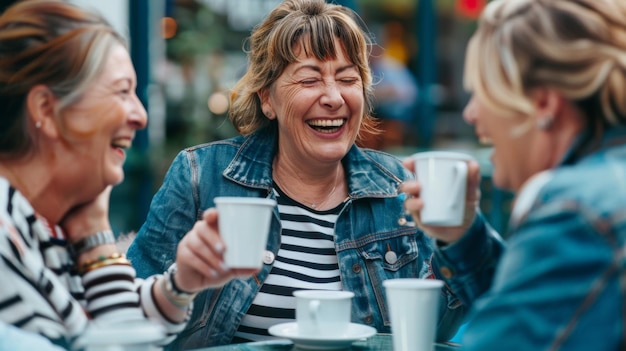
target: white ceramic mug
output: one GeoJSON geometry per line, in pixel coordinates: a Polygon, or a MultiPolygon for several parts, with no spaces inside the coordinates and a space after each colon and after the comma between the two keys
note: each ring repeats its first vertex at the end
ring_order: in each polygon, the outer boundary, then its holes
{"type": "Polygon", "coordinates": [[[390,316],[394,351],[433,351],[438,315],[439,301],[443,282],[439,280],[405,278],[407,279],[393,279],[382,282],[385,288],[388,308],[390,316]]]}
{"type": "Polygon", "coordinates": [[[346,335],[350,325],[351,315],[351,304],[354,293],[347,291],[313,290],[300,290],[293,293],[296,298],[296,317],[299,335],[308,336],[318,336],[322,335],[331,338],[341,337],[346,335]]]}
{"type": "Polygon", "coordinates": [[[271,199],[243,197],[216,197],[214,201],[218,212],[218,225],[220,234],[225,244],[224,261],[229,268],[261,268],[269,233],[273,209],[276,205],[276,201],[271,199]]]}
{"type": "Polygon", "coordinates": [[[457,226],[462,224],[465,208],[465,201],[467,184],[468,166],[467,161],[474,159],[467,154],[448,151],[432,151],[416,153],[411,156],[415,162],[416,176],[422,186],[420,196],[424,202],[424,206],[420,213],[420,219],[423,224],[437,226],[457,226]]]}

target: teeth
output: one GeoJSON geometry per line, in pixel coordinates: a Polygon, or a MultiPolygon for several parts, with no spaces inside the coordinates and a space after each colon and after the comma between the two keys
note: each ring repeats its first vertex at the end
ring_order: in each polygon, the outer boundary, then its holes
{"type": "Polygon", "coordinates": [[[492,145],[493,143],[492,139],[488,137],[482,136],[480,137],[479,138],[479,143],[485,145],[492,145]]]}
{"type": "Polygon", "coordinates": [[[345,122],[344,119],[336,119],[332,120],[324,119],[321,119],[317,120],[313,120],[306,122],[310,125],[316,127],[338,127],[342,126],[345,122]]]}
{"type": "Polygon", "coordinates": [[[121,140],[116,140],[112,141],[111,145],[114,147],[123,149],[130,148],[131,144],[131,141],[127,139],[119,139],[121,140]]]}

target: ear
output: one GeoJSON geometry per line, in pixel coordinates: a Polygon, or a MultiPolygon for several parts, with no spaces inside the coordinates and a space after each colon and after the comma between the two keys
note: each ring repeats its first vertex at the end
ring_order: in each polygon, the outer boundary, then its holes
{"type": "Polygon", "coordinates": [[[265,88],[257,92],[257,94],[261,103],[261,108],[263,113],[268,119],[273,120],[276,118],[276,114],[271,105],[270,100],[270,95],[269,88],[265,88]]]}
{"type": "Polygon", "coordinates": [[[540,129],[548,130],[554,123],[556,117],[557,119],[563,102],[563,98],[561,94],[555,90],[547,88],[536,88],[531,93],[531,98],[533,101],[535,109],[536,126],[540,129]]]}
{"type": "Polygon", "coordinates": [[[57,138],[59,134],[56,119],[56,107],[58,103],[58,99],[50,89],[43,85],[35,85],[28,93],[26,99],[26,107],[28,116],[35,127],[42,133],[52,138],[57,138]]]}

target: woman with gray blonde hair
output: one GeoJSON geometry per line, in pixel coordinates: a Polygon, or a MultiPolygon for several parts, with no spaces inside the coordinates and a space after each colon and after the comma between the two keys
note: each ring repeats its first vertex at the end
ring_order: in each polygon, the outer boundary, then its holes
{"type": "MultiPolygon", "coordinates": [[[[136,94],[136,74],[124,39],[100,16],[60,0],[23,0],[8,8],[0,17],[0,277],[0,325],[4,326],[5,343],[40,349],[50,344],[37,339],[36,334],[65,349],[78,349],[94,338],[80,339],[86,334],[114,326],[121,330],[156,323],[154,338],[142,340],[162,346],[171,341],[189,319],[195,294],[208,286],[218,286],[239,272],[229,271],[216,279],[189,247],[210,252],[219,237],[211,235],[202,219],[190,227],[174,264],[146,279],[138,279],[130,261],[118,250],[108,217],[110,188],[123,180],[126,150],[130,148],[136,132],[147,125],[147,114],[136,94]]],[[[126,338],[143,336],[131,331],[125,336],[109,340],[113,344],[126,338]]]]}
{"type": "Polygon", "coordinates": [[[381,152],[359,148],[355,143],[361,132],[374,127],[370,111],[372,81],[368,58],[371,43],[357,16],[347,8],[317,0],[286,0],[281,3],[254,29],[248,42],[249,65],[246,73],[233,89],[230,119],[242,136],[187,148],[178,154],[152,202],[148,217],[128,252],[140,275],[145,276],[161,271],[176,257],[174,248],[206,208],[214,233],[218,234],[214,197],[219,196],[237,196],[275,199],[279,205],[274,210],[263,266],[252,278],[231,280],[223,288],[205,291],[195,300],[196,308],[187,329],[171,346],[176,350],[271,338],[269,327],[295,321],[295,291],[305,289],[353,291],[352,321],[389,333],[390,324],[382,281],[395,278],[442,278],[449,282],[441,291],[437,340],[447,340],[454,335],[473,299],[488,286],[501,245],[497,237],[492,235],[477,211],[479,172],[476,162],[470,164],[466,222],[443,233],[434,227],[429,231],[438,241],[426,236],[405,213],[403,198],[398,191],[399,185],[413,175],[397,158],[381,152]],[[437,267],[448,269],[457,265],[454,276],[444,277],[437,267]],[[445,244],[464,235],[467,239],[451,245],[445,244]]]}
{"type": "Polygon", "coordinates": [[[515,191],[517,195],[510,225],[511,236],[490,290],[478,299],[463,341],[466,350],[625,350],[626,344],[626,171],[626,2],[622,0],[498,0],[488,4],[467,49],[465,83],[473,95],[464,112],[464,119],[474,126],[478,137],[494,147],[492,158],[494,166],[493,181],[497,186],[515,191]]]}

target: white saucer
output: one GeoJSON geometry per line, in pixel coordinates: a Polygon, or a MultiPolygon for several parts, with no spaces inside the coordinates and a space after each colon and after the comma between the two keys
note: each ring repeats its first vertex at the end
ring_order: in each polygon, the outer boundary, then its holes
{"type": "Polygon", "coordinates": [[[330,338],[322,335],[311,335],[307,336],[299,334],[298,327],[296,322],[278,324],[270,327],[268,331],[271,335],[292,340],[295,345],[301,349],[316,350],[324,350],[343,349],[347,348],[354,342],[360,339],[371,337],[377,333],[376,329],[372,327],[360,324],[352,323],[349,325],[347,333],[344,335],[330,338]]]}

